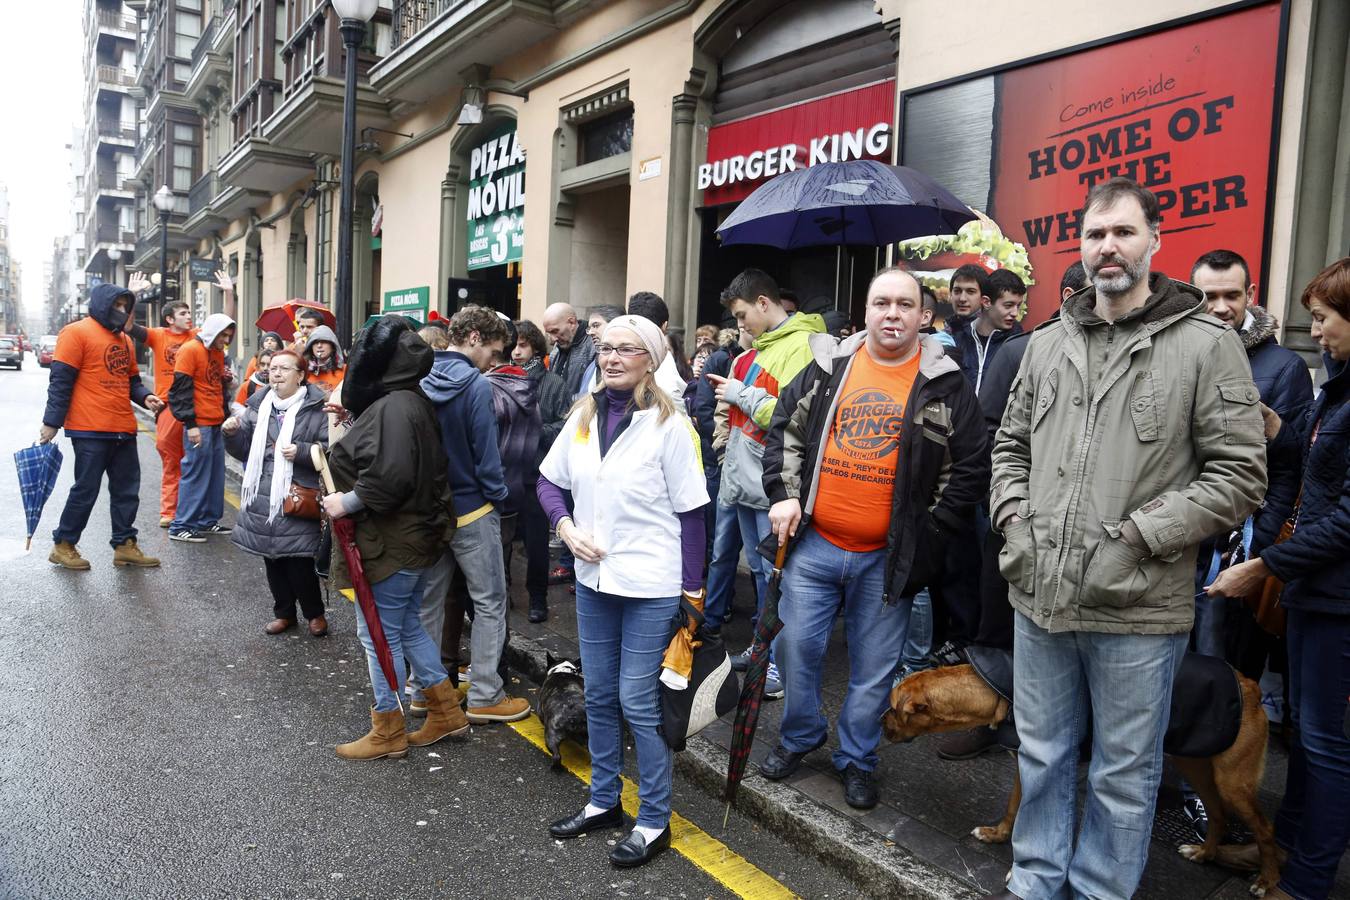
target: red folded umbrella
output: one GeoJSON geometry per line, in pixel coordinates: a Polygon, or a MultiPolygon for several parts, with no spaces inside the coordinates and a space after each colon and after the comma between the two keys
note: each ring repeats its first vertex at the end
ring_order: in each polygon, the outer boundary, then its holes
{"type": "Polygon", "coordinates": [[[289,341],[293,340],[296,328],[295,321],[298,312],[303,308],[315,309],[323,315],[324,323],[331,328],[337,327],[334,314],[326,305],[299,298],[294,298],[279,304],[265,306],[255,324],[262,331],[270,331],[281,335],[284,340],[289,341]]]}
{"type": "MultiPolygon", "coordinates": [[[[363,561],[355,538],[355,523],[348,516],[329,520],[333,537],[342,552],[359,608],[367,626],[382,671],[391,690],[395,695],[400,711],[403,711],[396,667],[381,622],[372,589],[364,571],[363,561]]],[[[336,492],[324,450],[316,443],[312,448],[312,457],[315,468],[321,476],[326,492],[332,493],[336,492]]]]}

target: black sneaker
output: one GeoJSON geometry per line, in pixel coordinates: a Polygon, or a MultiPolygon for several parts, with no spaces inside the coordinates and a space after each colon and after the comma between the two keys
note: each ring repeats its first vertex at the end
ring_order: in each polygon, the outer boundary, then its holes
{"type": "Polygon", "coordinates": [[[1208,818],[1206,809],[1203,802],[1198,796],[1190,795],[1183,800],[1182,809],[1184,816],[1202,843],[1207,838],[1208,818]]]}
{"type": "Polygon", "coordinates": [[[201,533],[207,535],[227,535],[232,533],[232,528],[219,523],[215,523],[201,530],[201,533]]]}
{"type": "Polygon", "coordinates": [[[828,735],[822,737],[816,745],[805,751],[799,752],[788,751],[780,744],[774,747],[764,758],[759,765],[760,773],[766,778],[773,780],[780,780],[788,777],[796,771],[805,757],[826,744],[828,735]]]}
{"type": "Polygon", "coordinates": [[[753,647],[746,647],[744,651],[731,657],[731,666],[733,671],[742,672],[747,671],[750,660],[753,647]]]}
{"type": "Polygon", "coordinates": [[[168,537],[172,540],[195,543],[205,543],[206,539],[202,534],[190,529],[181,529],[177,530],[171,530],[168,537]]]}
{"type": "Polygon", "coordinates": [[[876,806],[879,799],[872,772],[864,771],[852,763],[839,773],[844,786],[844,794],[846,802],[853,808],[863,810],[870,810],[876,806]]]}
{"type": "Polygon", "coordinates": [[[952,641],[947,641],[929,655],[936,667],[945,666],[953,666],[965,663],[964,646],[952,641]]]}

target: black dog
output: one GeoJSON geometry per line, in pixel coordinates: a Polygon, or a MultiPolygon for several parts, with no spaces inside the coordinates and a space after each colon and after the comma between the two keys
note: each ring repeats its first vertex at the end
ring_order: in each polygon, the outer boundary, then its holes
{"type": "Polygon", "coordinates": [[[584,683],[579,664],[568,660],[556,661],[550,655],[546,660],[549,666],[538,696],[538,715],[544,726],[546,747],[551,754],[555,770],[562,767],[560,747],[562,740],[570,738],[581,747],[586,747],[588,735],[584,694],[584,683]]]}

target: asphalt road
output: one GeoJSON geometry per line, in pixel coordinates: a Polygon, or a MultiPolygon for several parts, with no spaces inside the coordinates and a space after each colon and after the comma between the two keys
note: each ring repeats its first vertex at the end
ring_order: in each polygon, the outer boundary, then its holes
{"type": "MultiPolygon", "coordinates": [[[[572,774],[551,771],[548,758],[508,726],[475,727],[469,739],[413,749],[404,760],[355,763],[337,760],[332,747],[365,732],[370,689],[349,603],[333,596],[328,639],[263,634],[271,606],[260,563],[220,537],[203,546],[172,543],[157,525],[159,462],[150,437],[141,436],[141,546],[165,562],[157,571],[112,567],[106,497],[101,498],[80,546],[93,571],[69,572],[49,565],[50,535],[69,489],[74,454],[62,436],[66,467],[28,553],[24,552],[24,523],[11,454],[36,438],[48,376],[30,357],[22,373],[0,372],[0,555],[6,588],[0,591],[0,897],[728,897],[737,895],[688,858],[670,851],[640,871],[614,871],[605,856],[619,831],[564,844],[548,838],[545,825],[585,803],[585,786],[572,774]]],[[[858,890],[733,812],[724,830],[722,805],[676,778],[675,810],[785,887],[759,896],[848,897],[858,890]]],[[[724,853],[695,854],[704,864],[724,853]]],[[[533,699],[529,684],[514,687],[533,699]]]]}

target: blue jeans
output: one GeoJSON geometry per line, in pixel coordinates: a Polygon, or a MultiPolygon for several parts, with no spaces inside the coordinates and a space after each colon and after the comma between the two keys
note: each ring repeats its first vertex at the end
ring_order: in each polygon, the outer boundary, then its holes
{"type": "Polygon", "coordinates": [[[881,740],[881,717],[887,707],[891,678],[904,641],[910,604],[907,599],[884,604],[886,549],[855,553],[838,548],[810,528],[794,546],[784,572],[779,610],[784,626],[775,642],[776,659],[783,675],[786,692],[780,729],[782,747],[793,752],[805,752],[823,741],[829,724],[821,710],[822,664],[835,619],[843,611],[849,659],[849,685],[837,720],[840,749],[833,756],[834,767],[843,770],[849,763],[871,772],[878,762],[876,750],[881,740]]]}
{"type": "Polygon", "coordinates": [[[927,656],[932,650],[932,604],[928,589],[924,587],[913,598],[904,642],[899,665],[900,674],[905,675],[930,668],[931,663],[927,656]]]}
{"type": "Polygon", "coordinates": [[[1018,757],[1023,795],[1013,834],[1014,867],[1007,888],[1020,897],[1041,899],[1066,897],[1129,898],[1134,894],[1145,866],[1163,762],[1162,743],[1169,719],[1171,687],[1186,649],[1187,634],[1147,635],[1082,632],[1050,633],[1016,612],[1014,627],[1014,703],[1021,746],[1018,757]],[[1075,843],[1078,746],[1087,724],[1089,700],[1094,734],[1082,828],[1075,843]]]}
{"type": "Polygon", "coordinates": [[[200,531],[219,522],[224,513],[224,473],[225,469],[223,440],[219,426],[202,426],[200,430],[201,444],[194,447],[188,437],[188,430],[184,428],[183,437],[184,452],[177,510],[170,528],[175,531],[185,529],[200,531]]]}
{"type": "Polygon", "coordinates": [[[1337,867],[1350,842],[1350,741],[1346,738],[1343,725],[1350,688],[1350,617],[1292,609],[1287,612],[1287,641],[1290,687],[1289,711],[1297,736],[1291,747],[1285,793],[1275,823],[1277,841],[1289,854],[1283,869],[1280,887],[1298,900],[1326,898],[1333,888],[1337,867]]]}
{"type": "Polygon", "coordinates": [[[138,535],[134,524],[139,502],[140,468],[135,434],[110,435],[106,438],[71,437],[74,454],[74,481],[53,536],[53,542],[78,543],[97,499],[103,476],[107,474],[112,529],[111,544],[114,548],[138,535]]]}
{"type": "Polygon", "coordinates": [[[637,825],[664,829],[670,820],[673,765],[673,754],[658,730],[662,720],[659,684],[661,664],[672,633],[672,621],[679,605],[679,596],[635,599],[597,592],[578,581],[576,588],[576,605],[591,761],[591,802],[608,809],[620,801],[623,742],[620,714],[633,734],[638,763],[638,793],[640,806],[637,825]]]}
{"type": "Polygon", "coordinates": [[[705,611],[706,622],[709,627],[720,628],[725,621],[733,597],[738,565],[743,547],[737,508],[715,502],[709,505],[714,510],[713,547],[708,566],[705,611]]]}
{"type": "Polygon", "coordinates": [[[399,708],[398,696],[403,692],[408,666],[421,685],[434,686],[445,680],[448,674],[441,662],[438,648],[422,626],[420,614],[427,569],[402,570],[380,581],[371,584],[381,625],[392,655],[399,683],[397,693],[391,689],[376,656],[365,618],[357,603],[357,633],[366,653],[376,710],[385,712],[399,708]]]}

